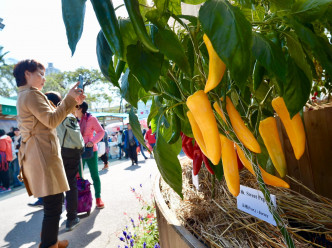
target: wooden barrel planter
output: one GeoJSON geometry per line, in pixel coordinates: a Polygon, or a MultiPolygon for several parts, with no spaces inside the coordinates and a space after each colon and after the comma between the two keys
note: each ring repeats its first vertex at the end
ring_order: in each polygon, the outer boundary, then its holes
{"type": "MultiPolygon", "coordinates": [[[[296,160],[292,147],[284,127],[278,118],[278,127],[281,140],[284,151],[288,169],[288,175],[296,179],[313,191],[318,194],[332,199],[332,152],[332,104],[326,104],[317,109],[303,112],[303,119],[306,135],[306,147],[305,152],[299,160],[296,160]]],[[[292,189],[302,194],[306,195],[307,193],[304,189],[297,186],[290,182],[290,185],[292,189]]]]}
{"type": "Polygon", "coordinates": [[[154,189],[154,197],[156,209],[160,242],[161,248],[206,248],[206,246],[204,245],[184,227],[181,224],[174,213],[170,210],[165,201],[160,191],[160,181],[161,177],[158,175],[155,182],[154,189]]]}

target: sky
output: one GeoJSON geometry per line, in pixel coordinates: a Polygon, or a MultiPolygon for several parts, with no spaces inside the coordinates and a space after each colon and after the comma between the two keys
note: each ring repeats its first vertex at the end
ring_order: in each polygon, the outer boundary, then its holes
{"type": "MultiPolygon", "coordinates": [[[[0,33],[0,46],[4,47],[3,51],[10,51],[6,58],[12,58],[16,60],[31,59],[36,59],[46,66],[52,61],[54,67],[64,71],[69,71],[81,67],[92,69],[99,69],[96,53],[96,38],[100,28],[92,6],[90,1],[86,1],[86,9],[83,33],[81,38],[77,45],[75,53],[72,57],[71,52],[67,42],[66,32],[62,17],[61,0],[0,0],[0,18],[4,19],[2,23],[6,25],[0,33]]],[[[117,10],[116,15],[123,17],[128,16],[124,6],[117,10]]],[[[113,0],[114,7],[118,6],[124,2],[121,0],[113,0]]]]}

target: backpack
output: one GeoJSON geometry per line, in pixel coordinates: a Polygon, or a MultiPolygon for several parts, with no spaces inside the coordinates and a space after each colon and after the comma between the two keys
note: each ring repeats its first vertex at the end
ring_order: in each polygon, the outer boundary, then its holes
{"type": "Polygon", "coordinates": [[[80,127],[75,117],[71,115],[68,115],[64,120],[56,129],[59,140],[61,147],[73,149],[83,149],[84,147],[84,141],[80,131],[80,127]]]}

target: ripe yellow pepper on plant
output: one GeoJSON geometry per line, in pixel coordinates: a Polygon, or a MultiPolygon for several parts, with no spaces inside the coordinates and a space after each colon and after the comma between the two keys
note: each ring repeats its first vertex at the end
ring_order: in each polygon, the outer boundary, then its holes
{"type": "Polygon", "coordinates": [[[287,171],[287,167],[285,157],[282,148],[278,132],[277,125],[275,118],[271,117],[269,117],[259,122],[259,132],[263,140],[273,164],[276,169],[281,177],[285,177],[287,171]]]}
{"type": "Polygon", "coordinates": [[[236,152],[234,147],[234,143],[226,137],[224,135],[220,134],[221,148],[221,154],[223,166],[223,170],[227,186],[232,195],[236,197],[239,194],[240,190],[240,180],[238,166],[236,152]]]}
{"type": "Polygon", "coordinates": [[[291,119],[288,110],[282,97],[278,97],[272,100],[272,106],[280,118],[284,126],[290,141],[293,148],[296,159],[299,160],[303,154],[305,150],[305,146],[306,140],[304,128],[299,112],[291,119]]]}
{"type": "Polygon", "coordinates": [[[228,96],[226,98],[226,109],[231,123],[234,131],[238,138],[243,144],[246,147],[253,152],[257,153],[261,153],[261,150],[258,142],[257,141],[254,136],[246,126],[240,115],[234,106],[232,102],[228,96]]]}
{"type": "Polygon", "coordinates": [[[204,34],[203,39],[206,45],[208,51],[209,57],[209,72],[207,81],[205,87],[204,92],[206,93],[218,86],[218,85],[221,81],[225,71],[226,67],[224,63],[220,58],[214,49],[211,42],[207,36],[208,35],[204,34]]]}
{"type": "Polygon", "coordinates": [[[219,115],[225,123],[227,123],[226,118],[223,111],[220,107],[218,103],[216,101],[213,105],[214,108],[219,115]]]}
{"type": "MultiPolygon", "coordinates": [[[[280,187],[289,188],[289,184],[283,180],[275,176],[270,174],[264,170],[261,166],[259,166],[264,183],[273,186],[280,187]]],[[[255,173],[253,167],[251,163],[246,157],[242,149],[236,144],[236,147],[237,153],[241,161],[246,168],[254,175],[255,175],[255,173]]]]}
{"type": "MultiPolygon", "coordinates": [[[[216,120],[210,103],[206,94],[203,90],[199,90],[192,95],[188,97],[186,104],[191,112],[198,127],[201,132],[204,142],[206,150],[206,155],[211,161],[215,166],[219,163],[221,155],[221,147],[218,128],[216,120]]],[[[193,131],[196,128],[192,126],[193,131]]]]}
{"type": "Polygon", "coordinates": [[[199,128],[192,113],[189,111],[188,110],[187,114],[190,124],[191,125],[193,134],[195,138],[195,140],[200,148],[204,155],[207,156],[207,153],[204,141],[201,130],[199,128]]]}

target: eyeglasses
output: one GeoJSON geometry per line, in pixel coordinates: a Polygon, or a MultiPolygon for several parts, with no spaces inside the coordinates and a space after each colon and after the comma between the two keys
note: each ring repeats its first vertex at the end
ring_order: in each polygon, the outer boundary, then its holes
{"type": "Polygon", "coordinates": [[[78,105],[76,105],[75,108],[78,109],[81,107],[78,105]]]}

